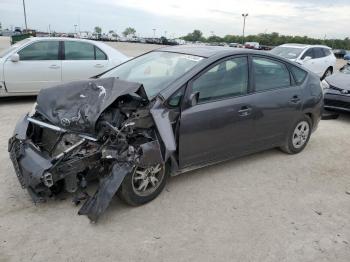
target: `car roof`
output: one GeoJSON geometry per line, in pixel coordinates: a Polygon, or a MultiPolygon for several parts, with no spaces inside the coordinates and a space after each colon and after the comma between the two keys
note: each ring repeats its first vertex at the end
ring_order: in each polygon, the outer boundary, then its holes
{"type": "MultiPolygon", "coordinates": [[[[262,54],[262,51],[256,51],[249,49],[238,48],[228,47],[218,46],[186,45],[180,45],[178,46],[165,47],[163,48],[157,49],[154,51],[172,52],[185,54],[207,58],[217,55],[228,55],[253,53],[262,54]]],[[[263,53],[266,54],[266,52],[263,53]]]]}
{"type": "Polygon", "coordinates": [[[92,43],[96,45],[105,44],[102,42],[92,40],[79,38],[61,37],[29,37],[30,41],[34,42],[35,41],[49,40],[64,41],[76,41],[83,42],[92,43]]]}
{"type": "Polygon", "coordinates": [[[319,47],[324,48],[331,49],[331,48],[325,45],[311,45],[305,44],[291,43],[287,43],[279,46],[282,47],[290,47],[303,49],[313,47],[319,47]]]}

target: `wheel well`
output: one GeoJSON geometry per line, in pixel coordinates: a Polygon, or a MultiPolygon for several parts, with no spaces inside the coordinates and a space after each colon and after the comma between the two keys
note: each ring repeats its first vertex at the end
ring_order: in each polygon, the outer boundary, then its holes
{"type": "Polygon", "coordinates": [[[307,116],[311,119],[312,123],[312,126],[314,121],[312,113],[305,113],[306,117],[307,116]]]}

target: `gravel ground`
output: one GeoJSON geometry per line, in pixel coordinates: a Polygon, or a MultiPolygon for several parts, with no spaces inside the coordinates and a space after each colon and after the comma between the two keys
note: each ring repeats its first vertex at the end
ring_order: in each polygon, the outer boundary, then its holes
{"type": "MultiPolygon", "coordinates": [[[[78,207],[74,206],[68,194],[65,199],[49,201],[35,206],[31,201],[28,194],[20,188],[7,152],[7,142],[19,117],[31,109],[35,98],[7,98],[0,101],[0,261],[191,261],[319,261],[350,261],[350,184],[349,137],[350,115],[342,115],[339,119],[322,121],[303,152],[292,156],[284,154],[277,150],[271,150],[198,170],[169,179],[166,189],[157,199],[141,207],[129,207],[116,198],[97,224],[91,224],[88,219],[77,215],[78,207]]],[[[138,48],[126,44],[124,48],[130,51],[129,55],[137,55],[138,48]]]]}

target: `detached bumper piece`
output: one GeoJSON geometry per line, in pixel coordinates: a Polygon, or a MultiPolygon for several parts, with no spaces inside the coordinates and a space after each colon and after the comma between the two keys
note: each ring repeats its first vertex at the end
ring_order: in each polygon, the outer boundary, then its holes
{"type": "Polygon", "coordinates": [[[81,208],[78,213],[80,215],[87,215],[89,219],[93,222],[97,222],[97,220],[102,213],[106,210],[110,202],[120,186],[125,176],[131,172],[133,168],[130,164],[122,163],[123,164],[116,163],[113,167],[112,171],[110,175],[100,180],[100,184],[94,196],[89,198],[84,204],[81,208]]]}

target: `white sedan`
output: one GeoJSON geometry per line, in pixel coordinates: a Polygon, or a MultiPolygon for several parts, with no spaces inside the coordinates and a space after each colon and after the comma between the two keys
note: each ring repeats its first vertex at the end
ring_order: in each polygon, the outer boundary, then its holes
{"type": "Polygon", "coordinates": [[[71,81],[86,79],[90,78],[114,67],[127,60],[127,57],[113,48],[101,42],[82,39],[46,37],[40,38],[28,38],[17,43],[0,53],[0,96],[11,96],[36,95],[40,89],[71,81]]]}

